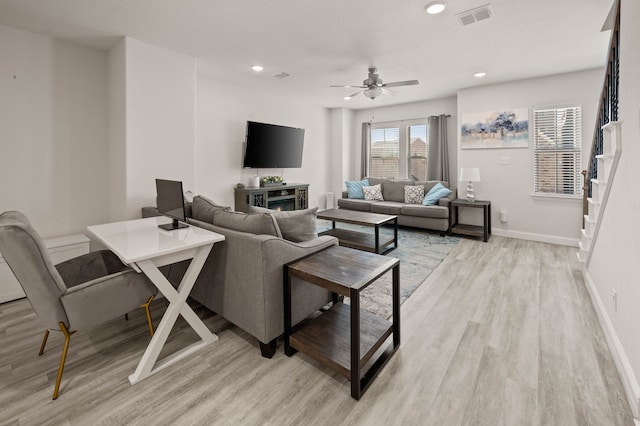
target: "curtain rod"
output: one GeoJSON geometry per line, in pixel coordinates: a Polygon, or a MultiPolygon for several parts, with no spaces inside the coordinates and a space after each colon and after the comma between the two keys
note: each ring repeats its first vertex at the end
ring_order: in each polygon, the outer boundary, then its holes
{"type": "MultiPolygon", "coordinates": [[[[379,122],[375,123],[377,124],[386,123],[397,122],[402,123],[408,121],[414,121],[423,119],[426,117],[421,117],[417,118],[408,119],[396,120],[391,120],[379,122]]],[[[371,125],[375,122],[375,116],[372,116],[370,120],[368,121],[371,125]]],[[[436,118],[440,116],[438,115],[430,115],[432,116],[428,116],[425,118],[429,118],[433,117],[436,118]]],[[[445,117],[449,118],[452,116],[449,114],[442,114],[446,116],[445,117]]]]}

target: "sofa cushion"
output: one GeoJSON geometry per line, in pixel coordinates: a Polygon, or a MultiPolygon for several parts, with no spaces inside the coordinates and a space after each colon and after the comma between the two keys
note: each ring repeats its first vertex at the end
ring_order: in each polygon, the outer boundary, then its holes
{"type": "Polygon", "coordinates": [[[359,181],[346,181],[345,183],[347,190],[347,195],[349,199],[364,199],[363,186],[369,186],[369,183],[367,179],[364,179],[359,181]]]}
{"type": "Polygon", "coordinates": [[[373,202],[366,200],[350,199],[344,198],[340,198],[342,199],[338,199],[338,207],[352,210],[363,211],[367,212],[370,211],[370,206],[373,202]]]}
{"type": "Polygon", "coordinates": [[[309,209],[290,211],[281,211],[273,210],[252,206],[250,210],[254,213],[264,213],[272,215],[275,219],[277,223],[283,238],[290,241],[296,242],[300,242],[312,240],[318,237],[316,225],[316,217],[318,208],[316,207],[309,209]]]}
{"type": "Polygon", "coordinates": [[[401,214],[401,210],[403,203],[396,202],[390,201],[380,201],[382,202],[371,203],[371,212],[376,213],[386,214],[393,215],[397,215],[401,214]]]}
{"type": "Polygon", "coordinates": [[[380,184],[375,185],[363,187],[364,197],[365,200],[372,201],[382,201],[384,200],[382,192],[382,189],[380,184]]]}
{"type": "Polygon", "coordinates": [[[401,209],[401,214],[407,216],[412,216],[432,218],[436,218],[447,219],[449,216],[449,210],[447,207],[437,206],[411,205],[404,204],[401,209]]]}
{"type": "Polygon", "coordinates": [[[385,180],[386,179],[371,177],[369,177],[365,179],[367,179],[369,183],[369,186],[373,186],[378,184],[382,184],[385,180]]]}
{"type": "Polygon", "coordinates": [[[449,196],[452,192],[451,190],[445,187],[440,183],[436,183],[431,189],[424,198],[422,204],[426,206],[438,204],[438,200],[445,197],[449,196]]]}
{"type": "Polygon", "coordinates": [[[389,180],[385,179],[382,184],[382,193],[385,201],[389,201],[404,202],[404,187],[407,185],[414,185],[414,182],[411,180],[389,180]]]}
{"type": "Polygon", "coordinates": [[[215,212],[213,219],[213,225],[219,226],[233,230],[255,234],[261,234],[282,237],[281,232],[275,219],[272,215],[264,213],[247,214],[242,212],[234,212],[222,209],[215,212]]]}
{"type": "Polygon", "coordinates": [[[194,197],[191,206],[191,217],[198,220],[209,223],[213,223],[214,214],[220,210],[230,210],[230,207],[222,206],[217,204],[211,200],[203,196],[199,195],[194,197]]]}
{"type": "Polygon", "coordinates": [[[421,204],[423,200],[425,195],[424,190],[424,185],[404,185],[404,204],[421,204]]]}

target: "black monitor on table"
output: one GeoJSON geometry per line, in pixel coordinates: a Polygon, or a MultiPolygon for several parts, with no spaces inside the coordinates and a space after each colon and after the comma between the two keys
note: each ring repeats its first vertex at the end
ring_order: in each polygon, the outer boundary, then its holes
{"type": "Polygon", "coordinates": [[[186,221],[183,190],[181,181],[176,181],[160,179],[156,179],[157,199],[157,207],[159,213],[172,219],[172,223],[162,225],[158,225],[161,229],[170,230],[188,227],[186,223],[179,223],[186,221]]]}

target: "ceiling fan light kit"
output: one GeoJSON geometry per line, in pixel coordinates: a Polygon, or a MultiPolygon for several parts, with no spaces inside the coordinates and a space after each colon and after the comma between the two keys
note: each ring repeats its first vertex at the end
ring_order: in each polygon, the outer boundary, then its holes
{"type": "Polygon", "coordinates": [[[351,95],[344,97],[345,100],[348,100],[360,93],[363,92],[365,96],[373,100],[381,94],[388,94],[392,92],[384,88],[395,87],[419,84],[418,80],[411,80],[388,83],[384,83],[377,73],[377,68],[371,66],[368,70],[368,78],[364,80],[361,86],[339,85],[332,85],[329,87],[354,88],[363,89],[351,95]]]}

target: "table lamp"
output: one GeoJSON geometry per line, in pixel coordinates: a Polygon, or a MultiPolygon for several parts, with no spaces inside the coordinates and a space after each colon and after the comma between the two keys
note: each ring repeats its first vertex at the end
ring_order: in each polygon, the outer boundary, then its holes
{"type": "Polygon", "coordinates": [[[460,181],[464,181],[468,182],[467,186],[467,190],[466,197],[467,202],[475,202],[475,198],[473,186],[472,182],[480,182],[480,173],[479,168],[461,168],[460,175],[460,181]]]}

